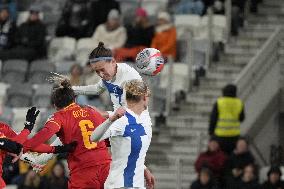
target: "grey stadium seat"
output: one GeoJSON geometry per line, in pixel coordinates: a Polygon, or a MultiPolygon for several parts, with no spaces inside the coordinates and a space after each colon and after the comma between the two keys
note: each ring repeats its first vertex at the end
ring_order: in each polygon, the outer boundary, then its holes
{"type": "Polygon", "coordinates": [[[66,61],[62,60],[64,61],[58,61],[55,63],[56,67],[56,72],[62,74],[66,75],[70,73],[70,70],[73,65],[76,64],[76,61],[66,61]]]}
{"type": "Polygon", "coordinates": [[[53,108],[50,108],[46,109],[41,109],[40,115],[38,120],[37,125],[36,131],[39,131],[44,125],[48,119],[55,111],[55,109],[53,108]]]}
{"type": "Polygon", "coordinates": [[[10,107],[27,107],[31,105],[31,101],[33,93],[33,89],[31,84],[25,83],[26,84],[14,83],[7,91],[7,100],[6,105],[10,107]]]}
{"type": "Polygon", "coordinates": [[[44,84],[40,85],[37,85],[35,88],[35,92],[32,100],[33,102],[32,104],[37,107],[41,108],[45,108],[50,107],[51,103],[50,99],[52,90],[52,85],[48,84],[44,84]]]}
{"type": "Polygon", "coordinates": [[[50,75],[50,72],[54,72],[55,70],[55,65],[51,63],[47,60],[36,60],[31,63],[29,78],[29,82],[35,84],[47,83],[47,79],[50,75]]]}
{"type": "Polygon", "coordinates": [[[25,80],[26,75],[28,68],[28,62],[24,60],[14,59],[16,60],[8,60],[3,63],[3,67],[2,74],[3,72],[2,78],[4,82],[9,83],[23,83],[25,80]]]}
{"type": "Polygon", "coordinates": [[[9,107],[3,107],[1,112],[0,115],[0,121],[6,123],[10,125],[12,125],[14,116],[14,114],[11,108],[9,107]]]}

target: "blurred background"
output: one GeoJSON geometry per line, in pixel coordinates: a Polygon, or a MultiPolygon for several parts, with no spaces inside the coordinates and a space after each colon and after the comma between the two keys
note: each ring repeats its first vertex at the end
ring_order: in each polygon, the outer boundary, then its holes
{"type": "MultiPolygon", "coordinates": [[[[54,111],[50,102],[51,86],[46,79],[52,71],[70,76],[73,85],[88,85],[96,83],[99,79],[87,64],[89,53],[102,41],[112,50],[117,62],[125,62],[134,67],[136,54],[145,47],[152,47],[160,50],[166,61],[164,69],[157,77],[147,78],[153,92],[150,108],[153,125],[153,136],[146,163],[157,179],[157,189],[231,189],[284,188],[284,184],[281,179],[281,172],[284,158],[283,154],[284,118],[283,92],[284,36],[284,0],[47,0],[0,0],[0,120],[9,124],[17,132],[22,129],[27,108],[33,105],[42,109],[34,132],[40,130],[47,119],[54,111]]],[[[51,161],[41,173],[37,174],[21,161],[12,165],[9,157],[4,161],[3,176],[10,189],[66,189],[68,170],[64,154],[51,161]]],[[[99,96],[77,96],[77,102],[83,105],[90,104],[105,110],[110,110],[112,106],[107,93],[99,96]]]]}

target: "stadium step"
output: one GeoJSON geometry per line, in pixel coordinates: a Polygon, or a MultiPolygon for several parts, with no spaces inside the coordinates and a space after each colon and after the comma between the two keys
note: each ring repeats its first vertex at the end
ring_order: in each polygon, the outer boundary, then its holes
{"type": "MultiPolygon", "coordinates": [[[[194,163],[199,152],[206,149],[208,138],[207,132],[210,113],[213,105],[221,94],[223,86],[233,81],[266,41],[276,27],[284,23],[284,0],[265,0],[260,6],[258,14],[248,16],[246,20],[245,28],[241,29],[239,36],[233,40],[230,40],[225,46],[225,51],[220,57],[220,61],[212,63],[208,69],[205,77],[200,79],[200,85],[193,88],[186,96],[185,102],[182,102],[179,111],[172,111],[166,120],[166,125],[159,128],[157,134],[154,139],[147,157],[150,166],[157,179],[157,189],[175,189],[177,180],[176,161],[179,158],[185,159],[186,163],[182,164],[181,175],[181,188],[189,188],[192,181],[197,177],[194,168],[194,163]],[[174,141],[178,146],[172,145],[174,141]]],[[[279,52],[279,61],[284,62],[284,40],[279,44],[282,48],[279,52]]],[[[284,64],[282,62],[280,71],[284,73],[284,64]]]]}
{"type": "Polygon", "coordinates": [[[284,6],[277,4],[279,5],[267,6],[259,6],[258,10],[260,14],[268,14],[266,15],[273,14],[284,14],[284,6]]]}
{"type": "Polygon", "coordinates": [[[248,63],[251,58],[254,55],[252,54],[230,54],[228,53],[223,56],[221,56],[220,60],[221,61],[217,63],[220,64],[225,63],[229,66],[231,65],[228,65],[228,62],[232,64],[240,64],[240,66],[242,66],[247,63],[248,63]]]}
{"type": "Polygon", "coordinates": [[[262,6],[268,6],[266,5],[271,6],[278,6],[282,4],[283,5],[284,5],[283,0],[265,0],[262,2],[262,6]]]}

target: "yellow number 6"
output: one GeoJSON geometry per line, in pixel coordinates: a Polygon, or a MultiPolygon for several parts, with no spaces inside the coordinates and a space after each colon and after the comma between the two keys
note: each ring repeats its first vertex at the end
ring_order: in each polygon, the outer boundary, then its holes
{"type": "Polygon", "coordinates": [[[82,134],[84,145],[87,149],[93,149],[97,147],[97,143],[93,142],[90,141],[90,138],[92,131],[88,131],[87,128],[94,128],[94,127],[93,123],[89,120],[81,120],[79,123],[79,124],[82,134]]]}

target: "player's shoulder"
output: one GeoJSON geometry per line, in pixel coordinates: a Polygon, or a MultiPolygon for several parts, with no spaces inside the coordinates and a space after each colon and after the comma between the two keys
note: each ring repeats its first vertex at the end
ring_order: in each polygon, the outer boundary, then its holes
{"type": "Polygon", "coordinates": [[[118,67],[120,71],[118,73],[122,74],[119,76],[124,79],[122,80],[124,80],[141,79],[142,81],[142,78],[138,72],[132,67],[128,65],[125,63],[118,63],[118,67]]]}
{"type": "Polygon", "coordinates": [[[10,125],[6,124],[8,123],[0,122],[0,133],[5,133],[6,131],[11,129],[10,125]]]}
{"type": "Polygon", "coordinates": [[[135,73],[139,74],[134,68],[129,65],[125,63],[119,63],[117,64],[119,69],[123,72],[126,73],[130,73],[128,72],[132,73],[135,73]]]}
{"type": "Polygon", "coordinates": [[[128,121],[127,117],[126,116],[125,114],[124,116],[123,116],[112,123],[112,125],[121,126],[119,127],[124,127],[129,124],[128,121]]]}
{"type": "Polygon", "coordinates": [[[46,122],[59,120],[65,116],[63,115],[67,113],[66,112],[59,110],[61,111],[57,111],[50,115],[47,120],[46,122]]]}
{"type": "Polygon", "coordinates": [[[89,105],[85,105],[81,108],[85,111],[89,113],[87,114],[92,114],[89,116],[102,116],[98,110],[96,110],[96,107],[93,107],[89,105]]]}

